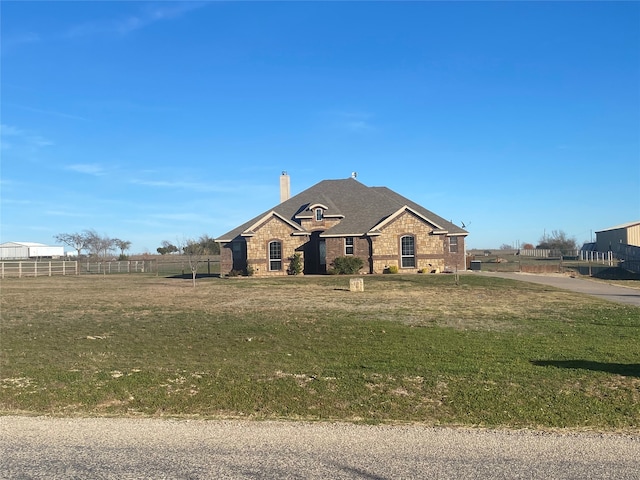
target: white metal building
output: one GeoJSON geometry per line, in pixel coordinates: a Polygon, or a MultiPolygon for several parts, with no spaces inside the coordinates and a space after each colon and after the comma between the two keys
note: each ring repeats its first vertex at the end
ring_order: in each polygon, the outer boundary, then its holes
{"type": "Polygon", "coordinates": [[[48,246],[44,244],[31,242],[7,242],[0,245],[0,260],[12,260],[38,258],[58,258],[64,256],[64,247],[60,246],[48,246]]]}

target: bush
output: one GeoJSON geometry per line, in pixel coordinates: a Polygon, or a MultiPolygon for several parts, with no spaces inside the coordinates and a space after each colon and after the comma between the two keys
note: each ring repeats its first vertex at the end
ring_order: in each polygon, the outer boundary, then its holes
{"type": "Polygon", "coordinates": [[[391,265],[384,270],[384,273],[391,274],[397,274],[398,272],[398,266],[395,265],[391,265]]]}
{"type": "Polygon", "coordinates": [[[290,263],[288,271],[289,275],[300,275],[303,271],[303,264],[302,259],[300,253],[295,253],[290,259],[290,263]]]}
{"type": "Polygon", "coordinates": [[[345,256],[341,257],[337,257],[331,264],[333,268],[329,270],[329,274],[356,274],[364,266],[364,262],[361,258],[357,257],[349,256],[345,256]]]}
{"type": "Polygon", "coordinates": [[[253,266],[249,265],[247,265],[246,270],[246,275],[249,276],[253,276],[255,272],[255,270],[253,266]]]}

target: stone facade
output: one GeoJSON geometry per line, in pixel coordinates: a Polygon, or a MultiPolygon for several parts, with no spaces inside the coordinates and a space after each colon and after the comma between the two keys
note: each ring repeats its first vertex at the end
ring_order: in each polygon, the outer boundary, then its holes
{"type": "Polygon", "coordinates": [[[295,230],[289,225],[276,217],[272,217],[259,227],[255,229],[255,235],[247,238],[247,262],[248,266],[253,267],[254,275],[265,276],[277,276],[286,275],[290,264],[290,258],[296,253],[300,253],[302,261],[304,261],[304,252],[302,247],[308,240],[308,236],[291,235],[295,230]],[[282,244],[282,268],[279,270],[269,270],[269,243],[273,241],[280,241],[282,244]]]}
{"type": "Polygon", "coordinates": [[[444,246],[446,239],[445,234],[434,234],[434,229],[413,213],[406,211],[384,227],[381,235],[373,238],[373,254],[371,262],[373,273],[382,273],[390,266],[397,266],[399,273],[406,273],[417,272],[421,270],[429,272],[443,272],[448,265],[446,257],[444,251],[444,246]],[[415,254],[415,267],[405,268],[401,267],[401,238],[406,235],[414,236],[415,254]]]}
{"type": "MultiPolygon", "coordinates": [[[[453,242],[446,234],[434,233],[433,227],[411,212],[406,211],[384,226],[380,235],[368,237],[353,237],[354,255],[361,258],[364,262],[363,273],[383,273],[389,266],[397,266],[399,273],[415,273],[419,271],[437,273],[464,269],[465,236],[457,236],[453,242]],[[401,260],[401,238],[407,235],[413,236],[415,249],[415,267],[403,268],[401,260]]],[[[295,230],[285,222],[274,216],[255,229],[255,235],[242,238],[246,243],[246,264],[236,265],[234,269],[243,270],[248,266],[253,268],[254,276],[276,276],[287,275],[290,259],[295,253],[299,253],[304,264],[304,247],[310,237],[306,235],[292,235],[295,230]],[[269,269],[269,245],[270,241],[280,241],[282,245],[282,269],[273,271],[269,269]]],[[[331,264],[335,258],[345,256],[345,237],[330,237],[325,239],[327,265],[331,264]]],[[[227,273],[234,268],[231,243],[226,243],[221,250],[221,272],[227,273]]],[[[320,227],[319,223],[309,219],[306,227],[320,227]]],[[[331,219],[331,225],[335,224],[335,220],[331,219]]]]}

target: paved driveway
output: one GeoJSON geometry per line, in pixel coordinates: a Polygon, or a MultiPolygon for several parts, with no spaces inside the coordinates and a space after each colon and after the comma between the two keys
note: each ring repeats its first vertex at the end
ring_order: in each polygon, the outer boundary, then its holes
{"type": "Polygon", "coordinates": [[[638,306],[640,306],[640,280],[638,283],[638,288],[633,288],[618,286],[594,280],[578,278],[572,278],[568,276],[559,274],[555,275],[551,274],[547,275],[522,273],[480,272],[473,272],[474,275],[498,276],[498,277],[547,285],[559,288],[602,298],[610,301],[638,306]]]}

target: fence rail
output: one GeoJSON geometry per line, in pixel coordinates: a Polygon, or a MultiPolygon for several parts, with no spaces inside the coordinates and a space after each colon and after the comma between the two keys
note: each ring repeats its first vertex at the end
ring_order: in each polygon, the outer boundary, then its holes
{"type": "Polygon", "coordinates": [[[11,277],[30,277],[62,275],[77,275],[79,267],[77,261],[42,261],[38,262],[34,261],[10,261],[6,262],[0,262],[0,278],[11,277]]]}
{"type": "Polygon", "coordinates": [[[545,249],[519,249],[519,255],[530,257],[544,258],[557,257],[563,256],[566,257],[578,257],[578,250],[573,250],[561,252],[559,250],[545,249]]]}
{"type": "MultiPolygon", "coordinates": [[[[162,261],[155,259],[149,260],[107,261],[31,261],[27,260],[21,261],[8,261],[0,262],[0,278],[17,277],[67,276],[71,275],[112,274],[125,274],[146,273],[160,275],[191,275],[191,266],[188,260],[162,261]]],[[[219,258],[198,259],[197,268],[197,275],[212,275],[220,272],[219,258]]]]}

